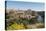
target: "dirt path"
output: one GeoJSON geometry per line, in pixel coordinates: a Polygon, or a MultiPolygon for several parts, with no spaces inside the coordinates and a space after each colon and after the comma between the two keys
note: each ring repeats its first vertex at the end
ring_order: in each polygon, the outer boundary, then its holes
{"type": "Polygon", "coordinates": [[[27,25],[27,28],[32,29],[39,28],[43,28],[41,27],[45,28],[43,26],[45,25],[41,23],[37,23],[35,24],[27,25]]]}

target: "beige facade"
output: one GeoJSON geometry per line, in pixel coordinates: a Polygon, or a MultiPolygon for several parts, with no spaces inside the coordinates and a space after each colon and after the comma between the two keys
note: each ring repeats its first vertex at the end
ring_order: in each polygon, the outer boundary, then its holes
{"type": "Polygon", "coordinates": [[[25,11],[21,10],[10,10],[9,15],[12,17],[17,17],[15,18],[24,17],[29,17],[30,16],[31,18],[32,11],[30,10],[25,11]]]}

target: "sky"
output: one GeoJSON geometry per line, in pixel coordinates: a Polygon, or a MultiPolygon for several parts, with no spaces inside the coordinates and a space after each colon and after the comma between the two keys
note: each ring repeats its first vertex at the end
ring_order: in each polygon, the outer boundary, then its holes
{"type": "Polygon", "coordinates": [[[17,1],[7,1],[6,6],[8,7],[6,8],[11,8],[22,9],[32,9],[39,10],[43,10],[44,8],[44,3],[34,2],[29,2],[17,1]]]}

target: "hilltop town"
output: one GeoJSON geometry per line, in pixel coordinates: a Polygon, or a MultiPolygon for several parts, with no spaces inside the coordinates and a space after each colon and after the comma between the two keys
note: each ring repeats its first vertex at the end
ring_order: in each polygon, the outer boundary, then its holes
{"type": "MultiPolygon", "coordinates": [[[[36,25],[37,23],[41,23],[38,25],[39,26],[39,28],[41,27],[42,28],[44,27],[44,11],[34,11],[35,10],[27,9],[27,10],[16,10],[16,9],[14,10],[13,9],[6,10],[6,23],[7,23],[7,27],[11,26],[12,24],[17,23],[18,24],[24,25],[24,28],[18,28],[18,29],[27,29],[27,28],[31,28],[31,27],[34,28],[34,27],[32,27],[32,26],[30,27],[31,24],[35,24],[36,25]],[[40,19],[39,19],[40,18],[40,19]],[[41,24],[41,25],[40,24],[41,24]],[[39,25],[40,25],[40,26],[39,25]]],[[[37,26],[35,28],[37,28],[37,26]]],[[[9,29],[9,28],[8,28],[9,29]]]]}

